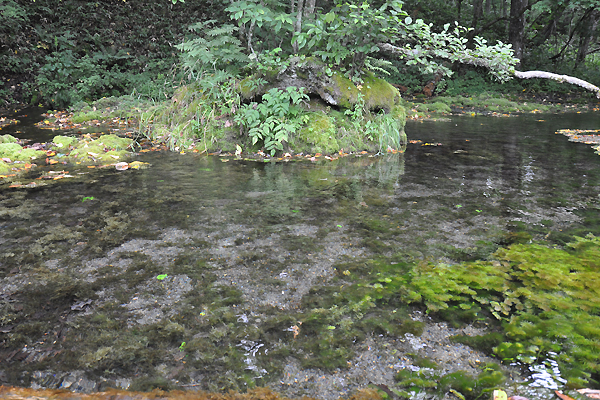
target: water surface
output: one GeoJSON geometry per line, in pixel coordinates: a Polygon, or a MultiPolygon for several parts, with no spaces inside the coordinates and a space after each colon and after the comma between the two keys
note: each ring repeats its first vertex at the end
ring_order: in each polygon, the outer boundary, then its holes
{"type": "MultiPolygon", "coordinates": [[[[0,187],[0,384],[90,391],[111,387],[146,389],[173,385],[214,390],[269,384],[290,395],[310,394],[332,399],[372,382],[392,384],[394,373],[413,364],[404,355],[424,348],[415,336],[356,338],[347,371],[315,370],[311,352],[295,345],[296,335],[310,331],[296,322],[318,287],[339,283],[339,265],[393,255],[414,259],[439,260],[450,263],[487,256],[505,241],[508,232],[528,231],[534,238],[560,244],[577,234],[599,231],[598,215],[600,159],[587,145],[572,143],[554,132],[559,129],[592,129],[598,127],[598,114],[530,115],[509,118],[455,117],[449,122],[408,122],[406,129],[410,143],[405,154],[350,156],[336,161],[261,163],[193,154],[145,153],[135,157],[153,165],[145,170],[92,169],[74,165],[60,166],[74,176],[31,189],[0,187]],[[354,357],[376,355],[367,365],[354,357]]],[[[2,134],[21,130],[17,136],[45,142],[57,132],[35,130],[25,118],[20,125],[3,129],[2,134]]],[[[448,370],[470,368],[456,358],[448,363],[448,370]]],[[[468,356],[470,350],[456,345],[452,351],[468,356]]],[[[50,167],[41,167],[25,180],[32,179],[50,167]]]]}

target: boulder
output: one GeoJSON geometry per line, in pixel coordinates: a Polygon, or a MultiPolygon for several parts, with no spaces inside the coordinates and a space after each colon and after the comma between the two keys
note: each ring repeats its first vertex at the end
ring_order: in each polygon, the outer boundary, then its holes
{"type": "Polygon", "coordinates": [[[367,73],[363,78],[363,82],[358,85],[338,71],[332,71],[318,59],[311,57],[304,59],[298,57],[291,60],[290,65],[282,71],[263,74],[256,74],[243,80],[240,84],[240,92],[245,100],[261,96],[273,88],[284,90],[292,86],[303,88],[306,94],[317,96],[329,105],[344,108],[351,108],[357,103],[359,93],[362,94],[366,109],[373,111],[383,110],[387,113],[400,103],[401,96],[398,90],[386,81],[376,77],[371,73],[367,73]],[[266,83],[259,85],[255,85],[258,80],[266,83]]]}

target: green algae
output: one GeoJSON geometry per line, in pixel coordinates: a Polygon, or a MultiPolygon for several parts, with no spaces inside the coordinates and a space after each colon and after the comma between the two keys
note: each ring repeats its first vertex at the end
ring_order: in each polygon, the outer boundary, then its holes
{"type": "MultiPolygon", "coordinates": [[[[430,315],[462,324],[483,321],[496,330],[480,337],[455,337],[454,340],[494,355],[503,362],[527,364],[538,362],[552,355],[569,387],[579,387],[595,383],[598,375],[597,354],[600,335],[597,298],[600,294],[598,280],[600,239],[591,236],[576,239],[567,250],[549,248],[535,244],[516,244],[496,251],[490,261],[473,261],[450,266],[422,261],[405,261],[401,255],[393,259],[363,260],[337,265],[338,277],[327,286],[313,288],[303,299],[303,308],[309,312],[296,318],[302,322],[302,333],[311,340],[297,339],[308,352],[302,362],[306,367],[343,368],[346,361],[353,356],[349,344],[364,337],[368,332],[396,336],[409,332],[419,336],[423,324],[410,320],[408,304],[423,305],[430,315]]],[[[485,389],[496,387],[503,381],[503,374],[491,366],[480,377],[472,378],[459,374],[435,379],[435,387],[456,390],[468,398],[476,398],[485,389]]],[[[367,224],[370,229],[384,231],[375,221],[367,224]]]]}
{"type": "Polygon", "coordinates": [[[505,381],[506,377],[498,365],[493,363],[488,363],[481,366],[481,372],[474,376],[469,374],[464,371],[458,371],[440,376],[432,369],[428,367],[415,371],[404,369],[397,374],[396,378],[399,389],[394,389],[397,395],[403,398],[413,398],[415,394],[424,393],[443,395],[449,392],[453,393],[456,398],[460,398],[472,400],[480,398],[487,393],[491,392],[495,389],[500,388],[505,381]]]}

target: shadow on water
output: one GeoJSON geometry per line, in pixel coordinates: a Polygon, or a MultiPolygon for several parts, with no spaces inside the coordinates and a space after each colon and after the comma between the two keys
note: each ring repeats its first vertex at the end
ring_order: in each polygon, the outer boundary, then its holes
{"type": "MultiPolygon", "coordinates": [[[[342,278],[338,265],[364,264],[383,256],[399,255],[408,259],[443,260],[450,263],[487,257],[512,234],[520,232],[559,244],[572,239],[572,235],[599,231],[597,212],[600,177],[599,158],[585,145],[571,143],[553,131],[563,128],[597,128],[597,114],[523,116],[503,119],[457,117],[450,123],[409,123],[406,129],[412,141],[404,155],[349,157],[333,162],[256,163],[225,157],[204,157],[193,154],[145,153],[136,157],[153,165],[148,170],[124,171],[66,166],[74,177],[33,189],[0,188],[0,384],[91,391],[113,387],[136,390],[186,388],[242,390],[255,385],[269,385],[292,397],[305,394],[334,399],[370,382],[392,383],[394,373],[406,367],[397,355],[381,350],[380,361],[372,361],[375,376],[357,372],[338,382],[333,372],[361,353],[367,360],[371,347],[406,352],[403,335],[418,335],[424,329],[407,308],[395,323],[404,327],[397,337],[363,334],[366,328],[340,341],[331,336],[327,345],[309,342],[314,319],[303,320],[303,313],[320,302],[319,296],[334,296],[342,278]],[[310,374],[314,382],[298,382],[310,374]],[[318,375],[326,385],[315,384],[318,375]]],[[[33,128],[34,114],[9,129],[35,141],[48,140],[53,134],[33,128]]],[[[368,366],[352,361],[358,371],[368,366]]]]}

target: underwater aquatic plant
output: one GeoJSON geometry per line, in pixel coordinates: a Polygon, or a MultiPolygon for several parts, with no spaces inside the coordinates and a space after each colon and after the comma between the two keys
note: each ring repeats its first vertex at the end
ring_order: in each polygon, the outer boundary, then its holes
{"type": "Polygon", "coordinates": [[[568,244],[569,250],[550,248],[537,244],[517,244],[495,251],[492,260],[482,260],[451,265],[426,262],[414,263],[413,268],[409,270],[382,265],[369,286],[368,295],[380,301],[388,301],[399,296],[404,302],[425,304],[428,313],[471,321],[480,318],[495,320],[502,331],[501,343],[489,350],[504,361],[531,364],[552,354],[569,386],[577,387],[589,384],[600,371],[598,360],[600,337],[600,304],[596,301],[600,296],[600,238],[589,235],[568,244]]]}

